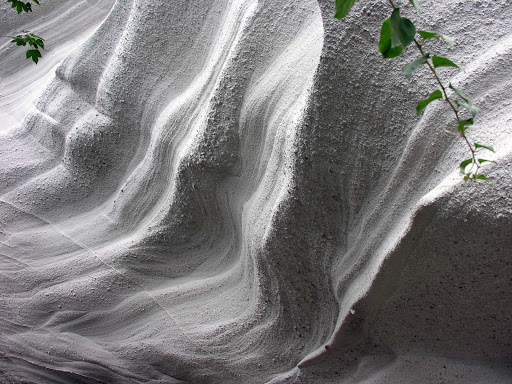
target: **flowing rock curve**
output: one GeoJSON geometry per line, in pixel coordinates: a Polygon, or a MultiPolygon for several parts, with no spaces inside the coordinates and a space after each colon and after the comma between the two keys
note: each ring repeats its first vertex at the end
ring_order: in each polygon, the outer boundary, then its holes
{"type": "MultiPolygon", "coordinates": [[[[486,184],[464,184],[456,170],[466,148],[443,131],[454,121],[442,104],[432,104],[420,119],[414,115],[415,102],[436,85],[422,72],[410,81],[401,78],[399,69],[406,59],[388,63],[376,53],[379,25],[390,13],[389,3],[379,0],[359,1],[345,21],[332,19],[334,1],[202,0],[198,1],[128,0],[120,2],[80,2],[65,15],[63,2],[36,17],[42,30],[60,37],[43,67],[25,66],[16,73],[17,52],[0,46],[3,84],[0,112],[7,116],[0,128],[0,330],[0,379],[6,382],[91,383],[387,383],[406,382],[503,383],[512,379],[511,260],[512,238],[511,113],[512,6],[507,0],[426,4],[421,14],[408,10],[421,26],[454,36],[459,43],[455,50],[435,46],[465,67],[465,72],[443,71],[443,76],[471,95],[482,111],[473,137],[495,147],[498,164],[484,169],[496,181],[486,184]],[[36,90],[41,93],[34,107],[23,114],[12,106],[36,90]],[[63,54],[70,46],[58,44],[67,34],[79,34],[73,52],[63,54]],[[18,80],[42,78],[46,70],[51,74],[35,86],[18,80]]],[[[6,24],[10,32],[20,25],[6,24]]]]}

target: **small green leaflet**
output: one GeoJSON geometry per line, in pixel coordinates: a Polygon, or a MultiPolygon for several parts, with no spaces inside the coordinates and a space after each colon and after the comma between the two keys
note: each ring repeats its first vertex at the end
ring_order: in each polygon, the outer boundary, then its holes
{"type": "Polygon", "coordinates": [[[40,51],[36,49],[32,49],[34,50],[27,50],[26,54],[26,58],[32,58],[32,59],[37,65],[39,57],[42,57],[40,51]]]}
{"type": "Polygon", "coordinates": [[[497,162],[492,160],[482,159],[479,158],[477,159],[480,164],[481,164],[485,162],[491,162],[495,164],[497,164],[497,162]]]}
{"type": "Polygon", "coordinates": [[[353,5],[357,0],[336,0],[335,6],[336,8],[336,12],[334,16],[335,18],[342,19],[349,13],[353,5]]]}
{"type": "Polygon", "coordinates": [[[427,99],[419,100],[421,101],[417,104],[416,109],[417,115],[420,115],[423,110],[433,101],[438,99],[442,99],[443,97],[441,90],[438,89],[431,93],[429,97],[427,99]]]}
{"type": "Polygon", "coordinates": [[[413,23],[409,19],[400,17],[400,8],[395,8],[390,18],[392,34],[391,39],[391,46],[394,47],[401,45],[405,48],[412,42],[416,33],[416,29],[413,23]]]}
{"type": "Polygon", "coordinates": [[[430,32],[421,30],[416,32],[425,40],[433,38],[441,38],[451,47],[452,47],[454,43],[454,39],[434,32],[430,32]]]}
{"type": "Polygon", "coordinates": [[[410,63],[403,66],[402,71],[405,76],[409,79],[410,79],[414,71],[420,67],[421,65],[425,64],[430,56],[429,52],[423,56],[417,59],[410,63]]]}
{"type": "Polygon", "coordinates": [[[421,10],[420,1],[418,0],[410,0],[410,3],[415,7],[417,11],[420,11],[421,10]]]}
{"type": "Polygon", "coordinates": [[[473,159],[469,159],[462,161],[460,164],[460,171],[462,174],[466,174],[466,170],[465,172],[467,166],[472,163],[473,159]]]}
{"type": "Polygon", "coordinates": [[[459,90],[450,83],[449,86],[456,94],[464,100],[464,102],[460,102],[456,100],[455,101],[456,104],[460,107],[462,107],[466,109],[475,117],[478,113],[478,108],[467,98],[462,94],[460,90],[459,90]]]}
{"type": "Polygon", "coordinates": [[[478,179],[480,180],[491,181],[492,179],[486,177],[485,175],[482,174],[474,176],[474,180],[478,180],[478,179]]]}
{"type": "Polygon", "coordinates": [[[475,150],[479,148],[482,148],[487,149],[493,152],[495,152],[494,148],[492,146],[488,146],[477,143],[474,143],[475,147],[475,150]]]}
{"type": "Polygon", "coordinates": [[[467,120],[463,120],[458,122],[457,131],[458,131],[463,134],[469,127],[469,126],[473,124],[474,122],[473,118],[471,118],[467,120]]]}
{"type": "Polygon", "coordinates": [[[390,17],[383,22],[381,30],[380,38],[378,46],[380,51],[384,58],[393,58],[399,56],[402,52],[404,48],[400,45],[392,48],[391,37],[392,37],[391,22],[390,17]]]}
{"type": "Polygon", "coordinates": [[[440,38],[442,36],[438,34],[437,33],[420,30],[416,32],[424,39],[436,38],[440,38]]]}
{"type": "Polygon", "coordinates": [[[14,38],[11,42],[16,43],[16,45],[21,46],[26,46],[26,42],[23,38],[19,37],[14,38]]]}
{"type": "Polygon", "coordinates": [[[465,108],[467,110],[474,116],[476,116],[478,113],[478,108],[470,102],[467,103],[465,102],[455,100],[455,104],[459,107],[465,108]]]}
{"type": "Polygon", "coordinates": [[[468,102],[470,102],[470,100],[461,93],[461,91],[450,83],[449,86],[455,93],[465,101],[468,102]]]}
{"type": "Polygon", "coordinates": [[[461,68],[456,64],[454,63],[450,60],[446,58],[435,55],[432,57],[432,61],[435,68],[444,67],[450,67],[461,68]]]}

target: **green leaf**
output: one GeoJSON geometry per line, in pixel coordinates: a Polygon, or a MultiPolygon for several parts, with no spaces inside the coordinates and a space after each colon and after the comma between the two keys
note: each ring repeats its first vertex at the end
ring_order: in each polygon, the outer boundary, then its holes
{"type": "Polygon", "coordinates": [[[463,95],[461,91],[450,83],[449,86],[450,90],[451,89],[460,97],[465,101],[467,102],[471,102],[470,101],[467,97],[463,95]]]}
{"type": "Polygon", "coordinates": [[[40,5],[39,1],[37,0],[33,0],[35,4],[40,5]]]}
{"type": "Polygon", "coordinates": [[[466,160],[465,160],[460,163],[460,171],[462,174],[466,174],[466,172],[465,170],[468,165],[472,163],[473,160],[471,158],[466,160]]]}
{"type": "Polygon", "coordinates": [[[439,38],[442,36],[438,34],[437,33],[420,30],[419,29],[418,33],[423,39],[427,40],[428,39],[435,38],[439,38]]]}
{"type": "Polygon", "coordinates": [[[391,22],[390,17],[383,22],[381,30],[380,38],[378,46],[380,51],[384,58],[393,58],[399,56],[403,50],[403,46],[392,47],[391,38],[392,37],[391,22]]]}
{"type": "Polygon", "coordinates": [[[451,67],[460,68],[459,66],[450,60],[446,58],[435,55],[432,57],[432,61],[435,68],[444,67],[451,67]]]}
{"type": "Polygon", "coordinates": [[[26,58],[32,58],[32,59],[37,65],[39,57],[42,57],[40,51],[36,49],[34,50],[27,50],[26,54],[26,58]]]}
{"type": "Polygon", "coordinates": [[[480,180],[490,181],[493,179],[488,178],[484,175],[483,174],[479,174],[474,177],[475,180],[479,179],[480,180]]]}
{"type": "Polygon", "coordinates": [[[26,41],[21,36],[17,36],[12,40],[11,41],[12,43],[16,43],[17,46],[24,46],[26,45],[26,41]]]}
{"type": "Polygon", "coordinates": [[[469,126],[473,124],[474,122],[473,118],[469,118],[471,119],[463,120],[458,122],[457,131],[458,131],[463,134],[469,127],[469,126]]]}
{"type": "Polygon", "coordinates": [[[425,40],[433,38],[441,38],[451,47],[452,47],[454,43],[454,39],[434,32],[430,32],[421,30],[422,31],[417,31],[420,36],[425,40]]]}
{"type": "Polygon", "coordinates": [[[429,97],[427,99],[419,100],[421,101],[417,104],[416,109],[417,115],[420,115],[423,110],[433,101],[438,99],[442,99],[443,95],[441,91],[441,90],[438,89],[431,93],[429,97]]]}
{"type": "Polygon", "coordinates": [[[336,10],[334,17],[339,19],[343,19],[350,11],[353,5],[357,0],[336,0],[335,6],[336,10]]]}
{"type": "Polygon", "coordinates": [[[482,148],[484,148],[490,150],[490,151],[495,152],[494,148],[492,146],[488,146],[477,143],[474,143],[475,147],[475,149],[482,148]]]}
{"type": "Polygon", "coordinates": [[[482,159],[479,158],[477,159],[480,164],[487,162],[491,162],[495,164],[497,164],[497,162],[492,160],[482,159]]]}
{"type": "Polygon", "coordinates": [[[464,178],[465,183],[466,182],[470,179],[470,175],[465,175],[464,178]]]}
{"type": "Polygon", "coordinates": [[[420,11],[421,10],[420,1],[418,0],[410,0],[410,3],[415,7],[417,11],[420,11]]]}
{"type": "Polygon", "coordinates": [[[390,18],[392,34],[391,39],[391,46],[393,47],[401,45],[405,48],[413,41],[416,31],[414,24],[409,19],[400,17],[400,8],[395,8],[390,18]]]}
{"type": "Polygon", "coordinates": [[[405,76],[410,79],[412,75],[412,73],[422,65],[426,63],[431,54],[428,53],[423,56],[417,59],[410,63],[403,66],[402,71],[405,76]]]}
{"type": "Polygon", "coordinates": [[[468,102],[468,103],[455,100],[456,105],[460,107],[462,107],[469,111],[473,116],[475,116],[477,115],[479,110],[478,109],[475,105],[470,102],[468,102]]]}
{"type": "Polygon", "coordinates": [[[456,106],[462,107],[466,109],[475,117],[478,113],[478,108],[466,97],[462,94],[460,90],[455,87],[450,83],[449,86],[456,94],[464,100],[464,102],[460,102],[456,100],[455,99],[455,103],[458,105],[456,106]]]}

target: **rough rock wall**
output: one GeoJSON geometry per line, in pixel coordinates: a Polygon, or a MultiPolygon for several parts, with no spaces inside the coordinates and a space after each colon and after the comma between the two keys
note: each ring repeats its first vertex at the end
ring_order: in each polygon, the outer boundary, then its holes
{"type": "Polygon", "coordinates": [[[73,49],[96,30],[111,8],[115,0],[52,0],[51,2],[43,1],[40,6],[33,5],[33,12],[16,14],[16,10],[11,8],[11,4],[4,1],[0,2],[0,88],[0,133],[14,129],[28,113],[33,112],[35,102],[54,75],[56,66],[73,49]],[[28,30],[39,35],[45,39],[46,50],[42,51],[44,57],[35,68],[31,60],[25,60],[25,49],[19,48],[10,43],[11,37],[18,34],[23,30],[28,30]]]}
{"type": "MultiPolygon", "coordinates": [[[[482,109],[474,135],[495,147],[500,166],[486,169],[496,182],[465,185],[455,171],[465,148],[442,131],[454,119],[442,105],[431,105],[421,120],[414,115],[415,102],[435,86],[422,71],[410,81],[399,77],[400,62],[385,62],[375,50],[380,23],[391,11],[383,0],[359,1],[345,22],[332,19],[333,1],[204,0],[200,1],[119,0],[99,26],[109,7],[83,2],[98,12],[80,26],[81,34],[94,27],[96,31],[60,63],[33,109],[19,125],[16,118],[4,120],[0,140],[0,261],[0,377],[4,382],[155,383],[390,383],[405,382],[502,383],[512,380],[511,253],[512,246],[511,155],[512,6],[508,0],[426,3],[417,24],[454,36],[460,44],[449,54],[467,69],[463,74],[444,70],[443,74],[470,95],[482,109]]],[[[14,54],[4,48],[0,56],[4,78],[0,107],[12,117],[17,92],[28,92],[15,72],[14,54]]],[[[77,34],[77,25],[60,21],[48,29],[77,34]]],[[[29,66],[26,73],[35,78],[40,67],[29,66]]]]}

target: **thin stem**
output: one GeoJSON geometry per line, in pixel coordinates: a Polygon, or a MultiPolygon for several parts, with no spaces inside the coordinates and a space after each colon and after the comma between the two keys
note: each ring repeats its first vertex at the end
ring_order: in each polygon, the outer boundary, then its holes
{"type": "MultiPolygon", "coordinates": [[[[454,113],[458,121],[460,121],[458,113],[459,112],[455,107],[448,96],[447,93],[446,89],[436,72],[435,69],[429,61],[427,61],[427,64],[437,81],[445,97],[445,101],[447,101],[454,113]]],[[[423,57],[425,54],[423,50],[422,45],[414,38],[413,40],[423,57]]]]}
{"type": "MultiPolygon", "coordinates": [[[[439,77],[436,71],[434,66],[427,60],[427,64],[430,70],[434,76],[441,89],[444,96],[444,99],[453,111],[459,124],[461,120],[459,115],[459,111],[449,97],[446,88],[439,77]]],[[[471,171],[467,174],[469,175],[473,174],[473,179],[478,173],[480,167],[476,158],[476,154],[469,140],[463,131],[459,133],[460,137],[464,140],[468,147],[471,153],[472,162],[472,166],[471,171]],[[473,173],[473,165],[476,166],[476,170],[473,173]]],[[[425,56],[425,54],[422,46],[415,37],[413,40],[415,44],[422,56],[425,56]]],[[[396,7],[392,0],[388,0],[391,6],[395,9],[396,7]]]]}

